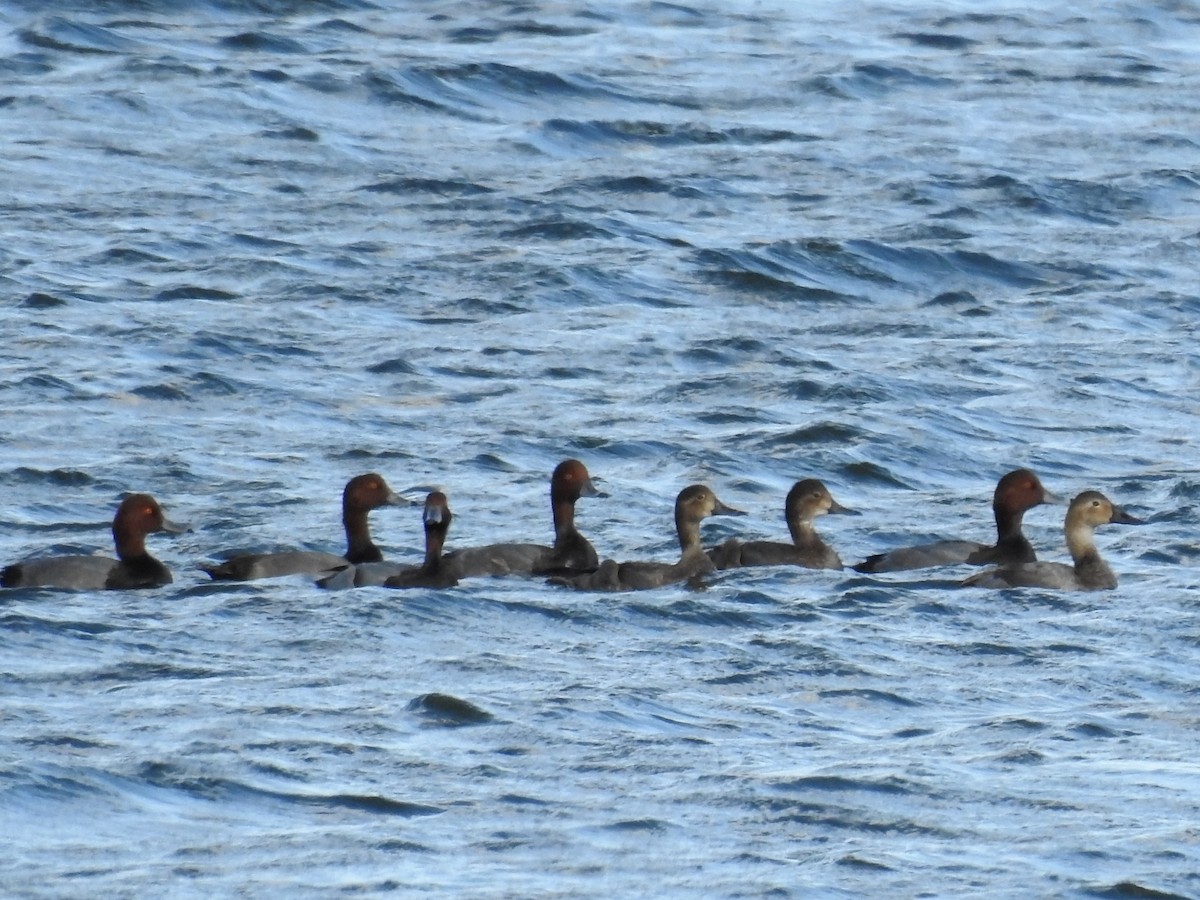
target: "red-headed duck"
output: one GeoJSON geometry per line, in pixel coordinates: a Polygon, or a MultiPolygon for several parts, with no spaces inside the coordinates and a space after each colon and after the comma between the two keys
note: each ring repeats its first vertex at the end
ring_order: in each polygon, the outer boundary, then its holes
{"type": "Polygon", "coordinates": [[[713,571],[715,567],[700,543],[700,521],[711,515],[745,516],[744,512],[723,504],[707,486],[696,484],[687,487],[680,492],[675,503],[676,530],[681,550],[680,560],[675,563],[645,562],[640,561],[619,563],[614,560],[605,560],[595,572],[571,576],[561,576],[550,579],[551,583],[587,590],[603,590],[608,591],[646,589],[688,580],[696,576],[713,571]]]}
{"type": "Polygon", "coordinates": [[[876,554],[853,566],[856,571],[867,573],[896,571],[957,564],[986,565],[1036,561],[1036,553],[1022,531],[1023,514],[1034,506],[1058,500],[1045,490],[1037,476],[1032,471],[1023,468],[1008,473],[1001,478],[994,492],[993,509],[997,531],[997,542],[993,545],[961,540],[948,540],[876,554]]]}
{"type": "Polygon", "coordinates": [[[430,492],[426,500],[423,515],[426,550],[423,565],[405,570],[386,579],[383,585],[390,588],[449,587],[457,584],[457,579],[446,567],[442,554],[444,543],[453,517],[444,492],[430,492]]]}
{"type": "Polygon", "coordinates": [[[148,553],[144,540],[148,534],[164,531],[178,533],[188,530],[186,526],[176,524],[167,519],[157,501],[148,494],[138,493],[126,497],[118,507],[112,526],[117,558],[81,555],[51,557],[24,561],[7,566],[0,573],[0,584],[7,588],[24,587],[43,587],[82,590],[152,588],[172,583],[172,576],[167,567],[148,553]]]}
{"type": "Polygon", "coordinates": [[[1130,515],[1098,491],[1088,490],[1072,499],[1066,514],[1064,528],[1067,545],[1074,565],[1050,562],[1021,562],[983,571],[965,580],[964,585],[989,588],[1038,587],[1066,590],[1105,590],[1117,587],[1117,578],[1101,557],[1094,541],[1094,528],[1106,524],[1144,524],[1141,520],[1130,515]]]}
{"type": "Polygon", "coordinates": [[[370,473],[353,477],[343,491],[343,520],[347,541],[347,550],[344,556],[321,552],[300,550],[271,553],[245,554],[234,556],[219,564],[200,566],[215,580],[235,580],[240,581],[299,574],[319,575],[352,564],[382,561],[382,554],[371,539],[368,522],[368,512],[385,505],[411,505],[411,501],[394,494],[380,474],[370,473]]]}
{"type": "Polygon", "coordinates": [[[576,501],[582,497],[602,496],[595,487],[584,464],[577,459],[567,459],[557,466],[550,479],[550,494],[555,537],[554,546],[518,543],[503,543],[456,550],[446,556],[446,567],[458,578],[488,575],[523,574],[527,575],[572,574],[594,571],[598,565],[598,557],[590,542],[579,533],[574,522],[576,501]]]}
{"type": "Polygon", "coordinates": [[[825,514],[859,514],[838,504],[823,483],[816,479],[806,479],[795,483],[787,495],[785,503],[785,517],[793,543],[762,541],[741,542],[736,538],[730,538],[721,545],[707,552],[718,570],[744,566],[793,565],[814,568],[842,569],[843,565],[837,553],[823,541],[814,526],[814,519],[825,514]]]}

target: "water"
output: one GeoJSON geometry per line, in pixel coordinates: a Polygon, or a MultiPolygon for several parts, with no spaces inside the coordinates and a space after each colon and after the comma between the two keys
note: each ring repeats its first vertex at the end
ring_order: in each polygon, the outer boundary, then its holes
{"type": "MultiPolygon", "coordinates": [[[[122,491],[149,490],[196,531],[151,542],[177,576],[169,589],[118,596],[14,591],[0,604],[0,826],[7,838],[0,883],[10,897],[269,896],[1200,896],[1195,672],[1197,372],[1200,14],[1181,2],[1013,5],[983,11],[963,3],[330,3],[2,3],[0,12],[3,354],[0,358],[0,560],[62,548],[108,549],[108,521],[122,491]],[[1003,471],[1028,464],[1061,496],[1097,487],[1151,524],[1101,530],[1098,540],[1122,585],[1102,595],[958,591],[952,573],[729,572],[701,593],[679,588],[616,596],[566,593],[529,581],[476,581],[446,592],[324,594],[302,580],[214,586],[195,565],[231,547],[339,547],[338,499],[350,475],[375,469],[408,494],[444,488],[456,515],[450,545],[548,538],[547,475],[562,457],[580,456],[610,496],[580,503],[579,524],[605,557],[671,557],[670,502],[685,483],[703,480],[750,517],[706,524],[706,538],[783,536],[782,499],[793,480],[817,476],[862,517],[821,523],[845,561],[924,537],[987,537],[990,489],[1003,471]]],[[[391,559],[421,552],[416,510],[378,511],[374,534],[391,559]]],[[[1062,559],[1061,507],[1037,508],[1025,529],[1045,558],[1062,559]]]]}

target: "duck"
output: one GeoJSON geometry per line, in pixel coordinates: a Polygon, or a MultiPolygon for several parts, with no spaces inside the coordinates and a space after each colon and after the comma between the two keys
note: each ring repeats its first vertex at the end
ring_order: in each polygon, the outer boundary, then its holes
{"type": "Polygon", "coordinates": [[[238,554],[218,564],[200,566],[214,580],[244,581],[299,574],[317,575],[345,568],[348,563],[353,564],[383,561],[382,553],[371,539],[367,513],[383,506],[405,506],[413,502],[396,494],[379,473],[368,473],[355,476],[348,481],[343,492],[343,520],[347,541],[347,551],[343,556],[319,551],[295,550],[270,553],[238,554]]]}
{"type": "Polygon", "coordinates": [[[168,567],[148,553],[145,543],[146,535],[159,532],[180,533],[190,530],[188,526],[174,523],[166,517],[155,497],[145,493],[133,493],[119,504],[112,523],[112,529],[117,559],[88,555],[69,555],[27,560],[6,566],[0,573],[0,586],[7,588],[34,587],[74,590],[118,590],[152,588],[172,583],[172,575],[168,567]]]}
{"type": "Polygon", "coordinates": [[[453,517],[445,494],[439,491],[428,493],[423,512],[426,551],[423,564],[400,572],[389,577],[383,582],[383,586],[390,588],[409,588],[424,587],[441,588],[455,586],[459,581],[448,569],[442,554],[444,543],[453,517]]]}
{"type": "Polygon", "coordinates": [[[558,464],[550,477],[550,495],[555,538],[553,546],[528,543],[503,543],[459,549],[446,556],[446,568],[458,578],[481,576],[576,574],[594,571],[600,562],[593,546],[575,527],[575,504],[582,497],[599,497],[604,496],[595,486],[584,463],[576,459],[567,459],[558,464]]]}
{"type": "Polygon", "coordinates": [[[1052,562],[1018,562],[977,573],[962,582],[964,586],[989,588],[1038,587],[1062,590],[1107,590],[1117,587],[1117,577],[1100,555],[1094,540],[1094,529],[1104,524],[1120,524],[1139,525],[1145,523],[1115,504],[1099,491],[1087,489],[1071,501],[1065,517],[1064,528],[1066,543],[1074,565],[1052,562]]]}
{"type": "Polygon", "coordinates": [[[993,545],[961,540],[945,540],[873,555],[852,566],[854,570],[864,573],[888,572],[958,564],[980,565],[1003,564],[1036,561],[1036,552],[1022,532],[1023,513],[1035,506],[1059,500],[1045,489],[1036,474],[1024,467],[1004,474],[997,484],[993,498],[993,510],[997,531],[997,541],[993,545]]]}
{"type": "Polygon", "coordinates": [[[858,515],[856,511],[844,507],[836,502],[826,486],[819,479],[805,479],[795,483],[787,495],[785,502],[785,517],[792,539],[791,543],[764,541],[743,542],[731,537],[719,546],[706,551],[716,568],[722,570],[736,567],[774,565],[793,565],[817,569],[842,569],[843,565],[839,555],[821,539],[814,526],[814,518],[828,514],[858,515]]]}
{"type": "Polygon", "coordinates": [[[715,566],[703,549],[700,539],[700,523],[704,518],[714,515],[743,516],[745,512],[724,504],[709,487],[701,484],[687,486],[678,494],[675,505],[676,530],[681,550],[680,560],[675,563],[643,561],[621,562],[606,558],[594,572],[552,577],[549,583],[583,590],[616,591],[648,589],[692,579],[715,570],[715,566]]]}

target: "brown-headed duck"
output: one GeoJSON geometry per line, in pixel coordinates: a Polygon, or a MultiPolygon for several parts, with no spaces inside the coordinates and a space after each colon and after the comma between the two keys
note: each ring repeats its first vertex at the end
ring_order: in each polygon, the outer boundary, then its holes
{"type": "Polygon", "coordinates": [[[353,564],[382,561],[382,554],[371,539],[368,522],[368,512],[386,505],[411,505],[411,501],[394,494],[380,474],[370,473],[356,476],[347,483],[343,493],[343,520],[347,541],[347,550],[344,556],[317,551],[300,550],[236,555],[219,564],[200,566],[215,580],[232,580],[241,581],[298,574],[318,575],[353,564]]]}
{"type": "Polygon", "coordinates": [[[152,588],[172,583],[172,575],[167,567],[148,553],[144,541],[148,534],[164,531],[178,533],[188,530],[187,526],[175,524],[166,518],[160,506],[151,495],[139,493],[126,497],[118,507],[112,526],[117,558],[82,555],[61,556],[28,560],[7,566],[0,573],[0,584],[6,588],[25,587],[42,587],[83,590],[152,588]]]}
{"type": "Polygon", "coordinates": [[[603,496],[595,487],[584,464],[577,459],[567,459],[556,467],[550,479],[550,495],[555,538],[553,546],[519,543],[502,543],[456,550],[446,556],[446,567],[458,578],[488,575],[522,574],[527,575],[573,574],[595,571],[599,561],[595,550],[576,528],[574,519],[576,501],[582,497],[603,496]]]}
{"type": "Polygon", "coordinates": [[[856,571],[867,573],[896,571],[957,564],[986,565],[1036,561],[1036,552],[1022,532],[1023,513],[1035,506],[1058,500],[1045,490],[1037,476],[1032,471],[1023,468],[1008,473],[999,480],[993,496],[993,509],[997,531],[997,542],[993,545],[961,540],[947,540],[876,554],[853,566],[856,571]]]}
{"type": "Polygon", "coordinates": [[[746,566],[793,565],[814,568],[842,569],[843,565],[837,553],[823,541],[814,526],[814,519],[825,514],[859,514],[838,504],[823,483],[816,479],[806,479],[795,483],[787,495],[785,503],[785,517],[793,543],[762,541],[743,542],[731,537],[719,546],[707,551],[718,570],[746,566]]]}
{"type": "Polygon", "coordinates": [[[1141,520],[1130,515],[1098,491],[1090,490],[1081,493],[1071,501],[1065,519],[1064,529],[1067,545],[1074,565],[1051,562],[1019,562],[980,572],[965,580],[962,585],[990,588],[1039,587],[1066,590],[1105,590],[1117,587],[1117,578],[1101,557],[1094,541],[1094,528],[1106,524],[1144,524],[1141,520]]]}
{"type": "Polygon", "coordinates": [[[442,554],[444,544],[452,519],[447,499],[444,493],[436,491],[430,493],[426,500],[423,515],[426,551],[422,566],[410,568],[388,577],[383,583],[387,588],[448,587],[456,585],[458,580],[448,569],[442,554]]]}
{"type": "Polygon", "coordinates": [[[551,578],[551,583],[586,590],[616,591],[652,588],[687,580],[715,570],[714,566],[700,543],[700,521],[711,515],[745,516],[744,512],[723,504],[707,486],[696,484],[687,487],[680,492],[675,503],[676,530],[681,550],[680,559],[677,563],[604,561],[595,572],[551,578]]]}

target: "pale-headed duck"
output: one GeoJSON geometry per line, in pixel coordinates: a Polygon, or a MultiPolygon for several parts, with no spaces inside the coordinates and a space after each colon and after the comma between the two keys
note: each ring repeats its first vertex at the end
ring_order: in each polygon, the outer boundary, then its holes
{"type": "Polygon", "coordinates": [[[700,522],[709,515],[741,516],[746,513],[723,504],[707,486],[696,484],[687,487],[680,492],[675,503],[675,524],[682,555],[677,563],[640,561],[619,563],[614,560],[605,560],[596,571],[573,576],[561,576],[550,579],[551,583],[587,590],[612,591],[646,589],[688,580],[716,569],[700,543],[700,522]]]}
{"type": "Polygon", "coordinates": [[[1117,587],[1117,577],[1101,557],[1094,541],[1094,528],[1107,524],[1143,524],[1142,520],[1133,517],[1098,491],[1091,490],[1080,493],[1070,504],[1065,519],[1064,528],[1067,546],[1074,565],[1051,562],[1019,562],[983,571],[965,580],[964,585],[989,588],[1038,587],[1066,590],[1105,590],[1117,587]]]}
{"type": "Polygon", "coordinates": [[[825,514],[859,514],[838,504],[823,483],[816,479],[805,479],[795,483],[787,495],[785,503],[785,517],[793,543],[762,541],[743,542],[731,537],[719,546],[707,551],[718,570],[746,566],[793,565],[814,568],[843,569],[842,562],[837,553],[823,541],[814,526],[814,519],[825,514]]]}

